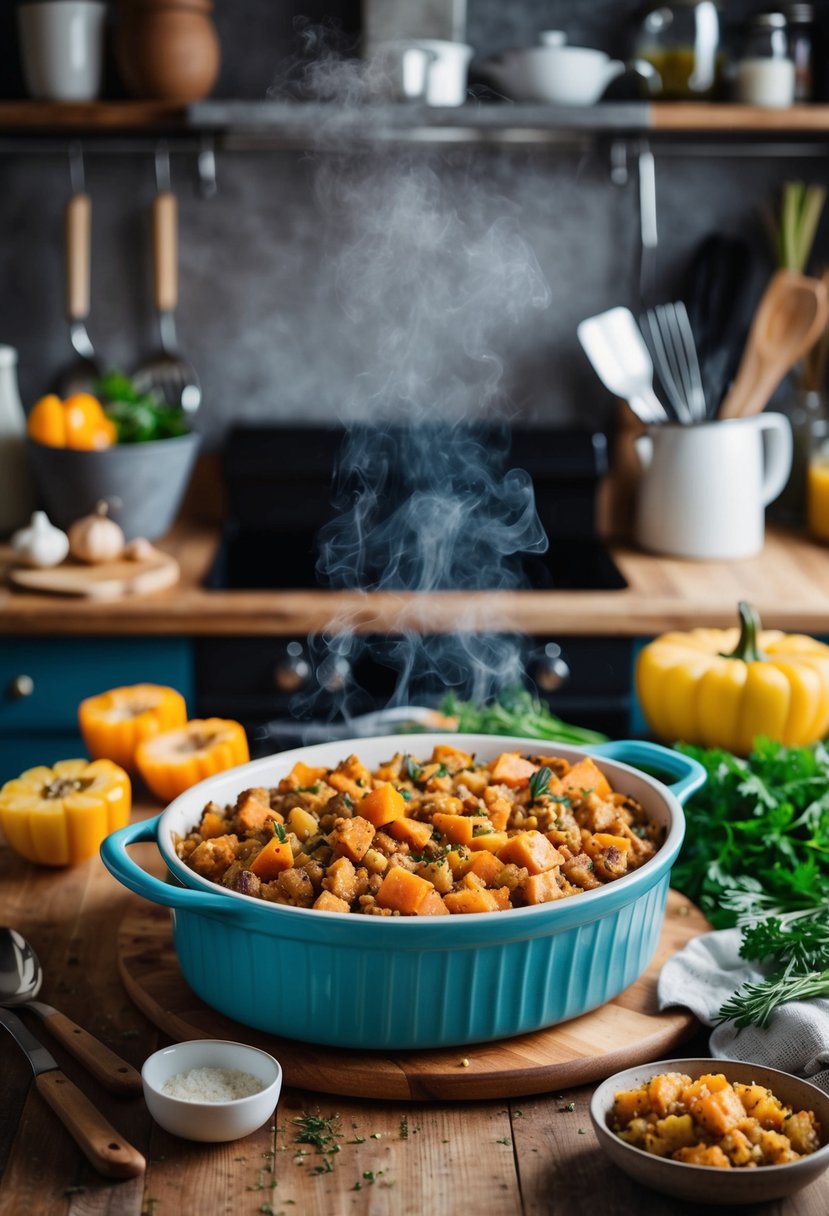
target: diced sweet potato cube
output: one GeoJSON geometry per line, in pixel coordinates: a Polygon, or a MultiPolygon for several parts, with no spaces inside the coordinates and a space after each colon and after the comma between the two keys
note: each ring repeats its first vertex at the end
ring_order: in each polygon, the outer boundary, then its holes
{"type": "Polygon", "coordinates": [[[434,747],[432,755],[432,762],[445,765],[453,773],[469,768],[473,762],[472,755],[453,746],[444,744],[439,744],[434,747]]]}
{"type": "Polygon", "coordinates": [[[482,880],[485,886],[489,886],[502,871],[504,867],[502,861],[492,853],[484,851],[478,851],[472,857],[468,873],[472,873],[482,880]]]}
{"type": "Polygon", "coordinates": [[[593,792],[601,798],[607,797],[611,792],[611,787],[605,776],[590,757],[586,757],[569,769],[560,780],[559,790],[561,794],[569,797],[575,801],[580,800],[586,792],[593,792]]]}
{"type": "Polygon", "coordinates": [[[339,792],[349,794],[355,801],[359,801],[371,787],[371,774],[359,760],[356,756],[352,755],[340,763],[335,770],[326,776],[326,783],[339,792]]]}
{"type": "Polygon", "coordinates": [[[250,790],[241,795],[237,801],[234,814],[234,820],[239,833],[245,835],[250,835],[262,830],[265,825],[270,822],[284,822],[284,817],[278,812],[272,809],[267,801],[259,797],[260,791],[250,790]]]}
{"type": "Polygon", "coordinates": [[[409,818],[405,816],[390,823],[388,827],[389,834],[397,840],[406,842],[413,849],[417,852],[421,851],[432,837],[433,831],[431,824],[409,818]]]}
{"type": "Polygon", "coordinates": [[[648,1114],[651,1108],[647,1089],[643,1086],[632,1090],[617,1091],[614,1096],[613,1115],[614,1121],[624,1128],[632,1119],[648,1114]]]}
{"type": "Polygon", "coordinates": [[[386,874],[376,896],[376,901],[379,906],[398,911],[402,914],[416,915],[420,906],[434,888],[431,883],[399,866],[392,866],[386,874]]]}
{"type": "Polygon", "coordinates": [[[360,862],[370,848],[375,835],[375,828],[368,820],[361,815],[357,815],[351,818],[338,819],[328,837],[335,855],[345,856],[356,862],[360,862]]]}
{"type": "Polygon", "coordinates": [[[508,833],[504,831],[492,831],[474,835],[467,846],[474,852],[484,851],[496,854],[505,846],[509,839],[508,833]]]}
{"type": "Polygon", "coordinates": [[[720,1137],[737,1127],[738,1122],[745,1117],[745,1110],[739,1097],[730,1086],[724,1089],[698,1097],[691,1104],[691,1112],[695,1120],[714,1136],[720,1137]]]}
{"type": "Polygon", "coordinates": [[[310,766],[298,760],[287,776],[280,781],[279,788],[283,793],[288,790],[307,789],[314,786],[324,778],[327,771],[325,767],[310,766]]]}
{"type": "Polygon", "coordinates": [[[485,888],[486,883],[471,870],[471,860],[470,864],[462,878],[459,885],[467,889],[477,890],[485,888]]]}
{"type": "Polygon", "coordinates": [[[390,783],[385,783],[376,787],[359,800],[357,810],[359,815],[369,821],[376,829],[406,816],[406,802],[401,793],[390,783]]]}
{"type": "Polygon", "coordinates": [[[616,848],[623,853],[627,853],[631,846],[631,842],[629,838],[603,832],[595,832],[593,835],[593,841],[602,849],[616,848]]]}
{"type": "Polygon", "coordinates": [[[748,1085],[735,1082],[734,1089],[742,1103],[747,1113],[757,1119],[764,1128],[773,1128],[779,1130],[782,1126],[786,1112],[770,1090],[763,1086],[755,1084],[748,1085]]]}
{"type": "Polygon", "coordinates": [[[498,902],[493,892],[485,889],[476,889],[464,888],[464,889],[452,892],[443,897],[443,901],[447,909],[453,914],[490,912],[500,910],[498,902]]]}
{"type": "Polygon", "coordinates": [[[279,875],[282,871],[292,867],[294,859],[290,843],[286,840],[281,841],[275,836],[267,842],[256,856],[250,867],[251,872],[258,876],[262,881],[269,881],[279,875]]]}
{"type": "Polygon", "coordinates": [[[507,886],[503,886],[495,889],[489,889],[489,894],[495,899],[498,910],[505,910],[511,907],[511,889],[507,886]]]}
{"type": "Polygon", "coordinates": [[[563,897],[564,893],[558,884],[555,870],[549,870],[542,873],[529,875],[520,886],[526,903],[531,905],[550,902],[563,897]]]}
{"type": "Polygon", "coordinates": [[[350,913],[350,907],[347,902],[324,889],[312,905],[314,909],[342,913],[350,913]]]}
{"type": "Polygon", "coordinates": [[[499,797],[492,802],[488,809],[489,818],[493,828],[496,832],[505,830],[509,821],[513,808],[509,801],[503,797],[499,797]]]}
{"type": "Polygon", "coordinates": [[[560,864],[564,859],[562,855],[542,833],[535,830],[528,830],[512,836],[498,854],[502,861],[526,868],[530,874],[539,874],[560,864]]]}
{"type": "Polygon", "coordinates": [[[203,839],[215,838],[224,834],[227,832],[228,822],[222,814],[216,811],[212,810],[208,807],[203,814],[198,830],[203,839]]]}
{"type": "Polygon", "coordinates": [[[648,1100],[652,1109],[660,1116],[665,1116],[672,1112],[689,1081],[688,1076],[677,1072],[660,1073],[651,1079],[646,1086],[648,1100]]]}
{"type": "Polygon", "coordinates": [[[449,911],[438,891],[433,888],[426,896],[418,906],[415,915],[422,916],[449,915],[449,911]]]}
{"type": "Polygon", "coordinates": [[[440,833],[451,843],[463,845],[470,845],[477,827],[480,831],[490,826],[488,818],[480,816],[467,816],[437,812],[433,816],[434,827],[440,833]]]}
{"type": "Polygon", "coordinates": [[[491,769],[491,779],[494,784],[500,784],[515,788],[522,788],[528,785],[530,777],[537,771],[537,766],[516,752],[508,752],[499,754],[491,769]]]}
{"type": "Polygon", "coordinates": [[[719,1168],[731,1168],[731,1163],[720,1147],[715,1144],[711,1145],[699,1144],[678,1149],[673,1159],[690,1164],[712,1166],[719,1168]]]}

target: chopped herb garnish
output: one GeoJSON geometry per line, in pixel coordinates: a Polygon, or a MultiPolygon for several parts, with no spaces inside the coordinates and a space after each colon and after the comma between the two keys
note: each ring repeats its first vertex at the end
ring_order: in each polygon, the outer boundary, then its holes
{"type": "Polygon", "coordinates": [[[277,821],[273,821],[274,833],[280,842],[281,843],[286,843],[287,839],[287,835],[283,825],[277,821]]]}
{"type": "Polygon", "coordinates": [[[404,758],[404,765],[409,778],[413,783],[417,784],[422,780],[424,770],[422,766],[417,763],[411,755],[406,754],[404,758]]]}
{"type": "Polygon", "coordinates": [[[552,770],[546,765],[540,768],[532,774],[529,780],[529,786],[532,803],[536,801],[548,792],[550,781],[552,777],[552,770]]]}
{"type": "Polygon", "coordinates": [[[473,838],[475,838],[493,834],[493,830],[491,826],[478,825],[473,828],[473,838]]]}
{"type": "Polygon", "coordinates": [[[409,1133],[408,1120],[406,1116],[403,1116],[400,1121],[399,1131],[400,1139],[408,1139],[409,1133]]]}
{"type": "Polygon", "coordinates": [[[320,787],[318,783],[307,787],[297,787],[295,792],[300,793],[309,793],[314,795],[318,795],[320,791],[320,787]]]}

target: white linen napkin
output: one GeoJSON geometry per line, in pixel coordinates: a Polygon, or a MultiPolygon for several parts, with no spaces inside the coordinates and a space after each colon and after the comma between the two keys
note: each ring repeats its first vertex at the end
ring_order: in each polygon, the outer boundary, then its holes
{"type": "MultiPolygon", "coordinates": [[[[794,1001],[780,1006],[774,1011],[766,1028],[750,1026],[738,1030],[731,1021],[716,1026],[709,1039],[712,1057],[754,1062],[802,1076],[829,1094],[829,999],[816,998],[808,1001],[794,1001]]],[[[660,1011],[672,1006],[687,1006],[704,1025],[713,1026],[721,1006],[743,983],[761,980],[764,973],[738,956],[742,933],[735,928],[707,933],[694,938],[662,967],[658,982],[658,999],[660,1011]]]]}

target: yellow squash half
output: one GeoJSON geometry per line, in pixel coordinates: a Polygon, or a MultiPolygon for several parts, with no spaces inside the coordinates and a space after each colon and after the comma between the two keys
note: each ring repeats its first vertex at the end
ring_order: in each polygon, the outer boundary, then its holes
{"type": "Polygon", "coordinates": [[[52,767],[40,766],[27,770],[0,788],[0,824],[10,846],[28,860],[46,865],[63,866],[78,862],[96,854],[103,839],[111,832],[127,824],[131,805],[131,786],[129,777],[119,766],[106,759],[94,760],[72,759],[58,762],[52,767]]]}
{"type": "Polygon", "coordinates": [[[706,747],[719,747],[743,756],[749,754],[758,736],[764,736],[788,746],[804,746],[823,738],[829,729],[829,647],[811,637],[771,630],[761,631],[758,613],[745,602],[739,604],[740,629],[701,629],[663,634],[644,647],[639,656],[636,673],[637,693],[643,713],[655,736],[667,742],[681,741],[706,747]]]}

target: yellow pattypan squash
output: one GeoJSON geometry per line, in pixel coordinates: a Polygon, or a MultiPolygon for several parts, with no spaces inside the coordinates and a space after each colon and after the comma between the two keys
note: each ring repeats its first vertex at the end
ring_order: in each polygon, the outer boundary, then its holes
{"type": "Polygon", "coordinates": [[[128,823],[131,804],[131,786],[129,777],[120,767],[108,760],[71,759],[58,762],[53,767],[39,766],[28,770],[4,785],[0,791],[0,825],[10,846],[28,860],[46,865],[63,866],[78,862],[96,854],[105,836],[128,823]]]}
{"type": "Polygon", "coordinates": [[[668,743],[679,741],[748,755],[756,738],[762,735],[786,746],[806,746],[824,737],[829,729],[829,646],[808,636],[761,629],[757,612],[745,602],[739,604],[740,629],[702,629],[666,633],[644,647],[637,660],[636,685],[641,708],[653,733],[668,743]]]}

